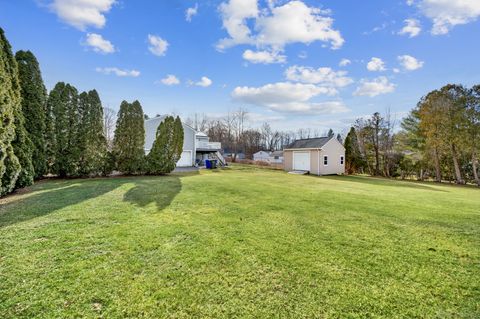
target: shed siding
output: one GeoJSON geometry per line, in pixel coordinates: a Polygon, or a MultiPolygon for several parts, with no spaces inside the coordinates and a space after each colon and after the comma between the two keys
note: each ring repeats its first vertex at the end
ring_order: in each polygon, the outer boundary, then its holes
{"type": "Polygon", "coordinates": [[[310,150],[310,158],[311,162],[310,167],[310,174],[318,174],[318,150],[310,150]]]}
{"type": "Polygon", "coordinates": [[[293,151],[284,151],[284,169],[287,171],[292,171],[293,169],[293,151]]]}
{"type": "Polygon", "coordinates": [[[342,144],[335,139],[331,139],[327,144],[325,144],[320,153],[320,175],[343,174],[345,173],[345,164],[342,165],[340,159],[341,155],[345,158],[345,150],[342,144]],[[326,154],[328,157],[328,164],[326,167],[323,163],[323,158],[326,154]]]}

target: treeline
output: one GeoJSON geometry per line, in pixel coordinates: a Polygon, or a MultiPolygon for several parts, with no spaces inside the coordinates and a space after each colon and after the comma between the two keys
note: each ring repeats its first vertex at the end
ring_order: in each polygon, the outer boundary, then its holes
{"type": "MultiPolygon", "coordinates": [[[[252,128],[252,123],[250,115],[245,109],[241,108],[233,112],[230,112],[220,118],[210,118],[203,114],[196,114],[187,118],[186,123],[199,131],[205,132],[209,137],[211,141],[220,142],[225,153],[231,153],[234,161],[237,154],[242,153],[247,157],[251,159],[253,154],[261,150],[271,151],[282,150],[294,141],[300,139],[311,138],[321,136],[334,136],[335,134],[331,129],[327,132],[322,132],[318,130],[309,128],[302,128],[295,131],[286,131],[274,130],[266,121],[260,128],[252,128]]],[[[341,140],[340,135],[336,136],[341,140]]]]}
{"type": "Polygon", "coordinates": [[[144,114],[139,102],[122,102],[118,113],[113,144],[108,143],[107,137],[113,117],[110,109],[105,115],[99,95],[96,90],[81,93],[72,85],[62,82],[57,83],[48,95],[43,81],[38,61],[30,51],[19,51],[14,55],[2,29],[0,28],[0,179],[0,197],[16,189],[31,185],[34,181],[48,175],[65,178],[103,176],[109,175],[114,169],[125,174],[164,174],[172,171],[181,154],[183,143],[183,128],[179,118],[167,117],[157,130],[157,137],[150,153],[145,157],[144,145],[145,141],[144,114]]]}
{"type": "Polygon", "coordinates": [[[459,85],[449,84],[424,96],[417,105],[401,122],[399,131],[395,131],[395,121],[392,121],[389,115],[383,116],[378,113],[367,119],[358,119],[345,139],[346,155],[346,169],[348,173],[365,173],[390,177],[415,178],[419,180],[432,179],[438,182],[445,181],[455,182],[459,184],[470,183],[475,183],[480,186],[478,171],[478,161],[480,150],[480,84],[470,88],[459,85]]]}

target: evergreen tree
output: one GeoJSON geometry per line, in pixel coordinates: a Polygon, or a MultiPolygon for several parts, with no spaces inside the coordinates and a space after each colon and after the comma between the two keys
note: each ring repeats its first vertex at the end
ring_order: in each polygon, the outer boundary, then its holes
{"type": "Polygon", "coordinates": [[[334,136],[335,136],[335,135],[334,131],[330,128],[327,134],[328,137],[331,138],[334,136]]]}
{"type": "Polygon", "coordinates": [[[14,153],[17,157],[21,166],[21,170],[17,179],[15,187],[17,188],[21,188],[32,185],[34,181],[35,172],[34,167],[32,163],[32,158],[34,145],[33,144],[29,137],[24,124],[25,121],[22,113],[21,106],[14,111],[15,122],[15,138],[12,142],[14,153]]]}
{"type": "Polygon", "coordinates": [[[14,153],[12,142],[15,138],[15,117],[21,109],[21,103],[20,88],[18,78],[18,68],[9,43],[5,36],[3,29],[0,28],[0,122],[0,196],[10,192],[15,188],[17,179],[21,171],[21,167],[18,159],[14,153]]]}
{"type": "Polygon", "coordinates": [[[78,104],[78,91],[72,85],[61,82],[55,86],[50,95],[48,108],[52,111],[53,125],[53,148],[54,152],[53,172],[61,177],[74,177],[79,175],[79,170],[80,148],[78,135],[80,120],[78,104]]]}
{"type": "Polygon", "coordinates": [[[80,127],[78,133],[78,138],[81,151],[80,152],[80,156],[79,167],[81,175],[98,175],[102,173],[106,159],[107,146],[103,128],[103,109],[100,98],[96,90],[93,90],[88,92],[83,92],[79,97],[80,127]]]}
{"type": "Polygon", "coordinates": [[[179,116],[177,116],[174,123],[174,131],[175,143],[174,162],[177,163],[180,159],[181,155],[183,151],[184,135],[183,125],[179,116]]]}
{"type": "Polygon", "coordinates": [[[351,128],[345,139],[345,145],[344,143],[345,151],[345,169],[348,174],[353,174],[358,172],[362,169],[364,165],[364,161],[362,156],[360,150],[356,133],[355,128],[351,126],[351,128]]]}
{"type": "Polygon", "coordinates": [[[183,150],[183,140],[184,134],[182,125],[179,116],[175,119],[171,116],[167,116],[160,124],[157,129],[155,141],[150,152],[147,157],[148,174],[167,174],[174,170],[183,150]]]}
{"type": "Polygon", "coordinates": [[[130,104],[124,100],[120,105],[114,137],[113,154],[117,164],[117,169],[126,174],[134,174],[142,172],[144,167],[144,146],[145,140],[144,117],[142,108],[139,102],[135,101],[130,104]]]}
{"type": "Polygon", "coordinates": [[[45,140],[46,122],[46,109],[47,93],[42,79],[39,65],[37,60],[33,54],[29,51],[18,51],[15,56],[18,64],[22,101],[22,110],[25,120],[25,126],[29,139],[33,142],[32,161],[35,173],[35,178],[41,178],[46,172],[46,145],[45,140]]]}

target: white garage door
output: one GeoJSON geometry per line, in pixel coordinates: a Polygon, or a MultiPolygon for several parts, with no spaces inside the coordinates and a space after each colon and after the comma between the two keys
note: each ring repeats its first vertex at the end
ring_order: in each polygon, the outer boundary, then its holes
{"type": "Polygon", "coordinates": [[[310,152],[294,152],[293,155],[293,169],[295,170],[306,171],[310,171],[310,152]]]}
{"type": "Polygon", "coordinates": [[[183,151],[179,160],[176,166],[179,167],[187,167],[192,166],[192,151],[183,151]]]}

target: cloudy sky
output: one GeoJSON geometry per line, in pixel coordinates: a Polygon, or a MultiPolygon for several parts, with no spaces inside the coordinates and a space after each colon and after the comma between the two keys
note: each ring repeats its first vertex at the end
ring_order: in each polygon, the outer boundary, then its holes
{"type": "Polygon", "coordinates": [[[307,127],[323,130],[331,127],[338,131],[346,127],[357,117],[388,109],[399,118],[414,106],[422,95],[447,83],[462,83],[469,86],[480,82],[480,0],[474,0],[324,0],[320,1],[250,0],[199,1],[181,0],[146,1],[120,0],[0,0],[0,23],[15,50],[32,50],[39,60],[47,87],[51,89],[58,81],[70,82],[80,90],[97,89],[105,105],[117,110],[121,101],[138,99],[147,114],[174,113],[186,116],[196,113],[220,116],[241,106],[248,109],[254,126],[266,120],[277,128],[286,130],[307,127]]]}

